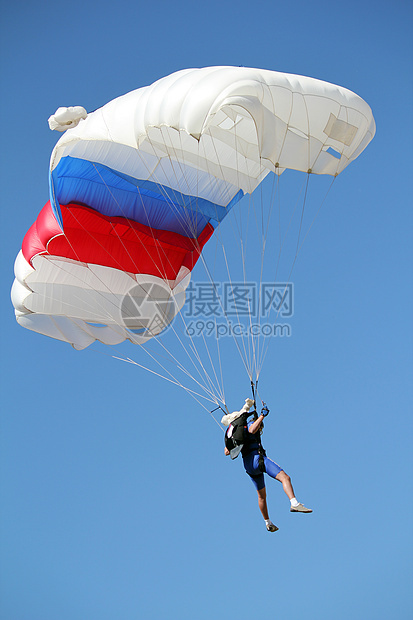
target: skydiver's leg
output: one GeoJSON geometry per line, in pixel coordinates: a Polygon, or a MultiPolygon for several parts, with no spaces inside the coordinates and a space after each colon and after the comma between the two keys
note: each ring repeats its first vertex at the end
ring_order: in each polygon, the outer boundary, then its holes
{"type": "Polygon", "coordinates": [[[283,489],[284,491],[287,495],[290,500],[291,500],[296,497],[295,496],[290,477],[286,472],[282,470],[276,475],[275,479],[276,479],[282,483],[283,489]]]}
{"type": "Polygon", "coordinates": [[[266,497],[266,490],[265,486],[257,491],[258,495],[258,504],[265,521],[267,530],[271,532],[274,532],[278,530],[278,527],[273,524],[269,517],[268,512],[266,497]]]}
{"type": "Polygon", "coordinates": [[[285,492],[290,500],[291,507],[290,510],[292,512],[296,512],[311,513],[312,511],[311,509],[307,508],[302,504],[298,502],[295,496],[290,477],[287,473],[282,470],[277,475],[275,478],[282,483],[285,492]]]}
{"type": "Polygon", "coordinates": [[[290,500],[295,499],[294,491],[292,485],[290,476],[276,463],[267,457],[264,457],[264,461],[265,469],[266,473],[273,478],[281,482],[284,490],[290,500]]]}
{"type": "Polygon", "coordinates": [[[266,491],[263,472],[257,475],[253,476],[249,474],[250,477],[257,491],[258,497],[258,503],[260,511],[265,521],[266,527],[269,532],[274,532],[278,530],[278,527],[273,524],[269,518],[266,497],[266,491]]]}
{"type": "Polygon", "coordinates": [[[268,520],[269,518],[267,505],[266,496],[266,490],[265,485],[263,488],[257,491],[258,495],[258,502],[259,508],[263,516],[264,520],[268,520]]]}
{"type": "MultiPolygon", "coordinates": [[[[307,508],[302,504],[298,502],[295,496],[290,476],[277,464],[266,456],[264,458],[265,471],[268,475],[282,483],[284,491],[289,499],[291,505],[290,512],[296,512],[310,513],[313,511],[307,508]]],[[[260,484],[258,486],[256,480],[259,478],[255,475],[252,479],[257,488],[258,494],[260,493],[259,488],[266,485],[260,484]]]]}

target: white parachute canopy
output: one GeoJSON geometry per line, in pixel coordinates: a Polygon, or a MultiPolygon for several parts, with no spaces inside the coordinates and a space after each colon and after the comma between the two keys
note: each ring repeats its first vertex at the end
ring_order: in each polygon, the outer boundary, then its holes
{"type": "MultiPolygon", "coordinates": [[[[371,110],[367,103],[356,94],[344,88],[316,79],[266,70],[241,67],[209,67],[183,70],[165,77],[151,85],[134,91],[115,99],[89,115],[87,119],[60,139],[52,155],[50,168],[53,172],[63,156],[84,157],[135,176],[142,173],[143,165],[151,168],[150,178],[158,178],[152,169],[160,159],[169,158],[176,162],[191,162],[194,170],[208,170],[212,176],[234,184],[250,194],[268,170],[279,171],[287,168],[320,174],[337,175],[360,154],[374,136],[375,125],[371,110]],[[140,157],[133,156],[129,149],[139,152],[140,157]]],[[[182,189],[188,192],[191,188],[186,180],[182,189]]],[[[162,175],[158,182],[168,182],[162,175]]]]}
{"type": "MultiPolygon", "coordinates": [[[[286,169],[305,173],[306,180],[315,175],[337,176],[360,155],[375,135],[375,123],[369,104],[350,90],[313,78],[254,68],[221,66],[179,71],[117,98],[89,114],[80,106],[60,108],[49,119],[50,128],[63,132],[50,157],[50,200],[26,235],[15,266],[16,279],[12,297],[18,322],[24,327],[64,341],[81,350],[97,340],[105,344],[116,344],[126,340],[146,346],[176,325],[184,309],[194,266],[204,261],[203,247],[212,236],[217,240],[221,235],[220,225],[232,209],[234,218],[250,208],[247,199],[236,205],[246,193],[251,195],[270,172],[277,183],[286,169]]],[[[251,380],[258,348],[252,337],[242,350],[251,380]]],[[[242,246],[242,262],[246,246],[262,249],[261,266],[264,262],[264,247],[239,239],[246,228],[238,226],[233,242],[242,246]]],[[[207,265],[208,278],[229,278],[224,272],[211,274],[207,265]]],[[[270,231],[271,245],[283,236],[270,231]]],[[[202,355],[192,355],[202,366],[202,355]]],[[[191,354],[195,351],[195,342],[190,342],[191,354]]],[[[227,255],[236,255],[232,246],[227,255]]],[[[189,342],[185,334],[180,343],[189,342]]]]}

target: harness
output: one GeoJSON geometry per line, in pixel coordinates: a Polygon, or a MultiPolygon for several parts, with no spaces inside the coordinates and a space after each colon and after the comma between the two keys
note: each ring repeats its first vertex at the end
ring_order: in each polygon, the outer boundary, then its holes
{"type": "Polygon", "coordinates": [[[232,423],[230,424],[225,433],[225,447],[229,450],[231,459],[233,460],[238,457],[243,448],[248,446],[248,443],[255,443],[258,445],[259,463],[259,468],[260,472],[265,473],[265,468],[264,457],[266,456],[266,452],[261,443],[261,437],[259,432],[253,435],[249,433],[248,428],[247,421],[250,416],[253,415],[255,421],[258,417],[258,413],[256,411],[243,414],[232,423]],[[244,441],[247,436],[248,438],[248,442],[244,441]]]}
{"type": "MultiPolygon", "coordinates": [[[[262,445],[261,439],[261,435],[259,431],[257,431],[257,432],[254,436],[256,443],[257,441],[258,446],[258,450],[259,458],[258,465],[260,472],[265,473],[265,468],[264,457],[266,456],[266,452],[262,445]]],[[[254,411],[254,419],[258,419],[258,415],[256,411],[254,411]]]]}
{"type": "MultiPolygon", "coordinates": [[[[249,434],[247,422],[248,419],[252,414],[254,421],[258,419],[258,414],[256,410],[249,412],[243,414],[232,423],[230,424],[225,433],[225,447],[229,450],[231,459],[235,459],[243,449],[249,443],[257,443],[259,459],[258,465],[260,472],[265,473],[265,466],[264,457],[266,457],[266,452],[261,443],[261,436],[259,430],[255,435],[249,434]],[[248,437],[248,441],[245,442],[245,437],[248,437]]],[[[258,380],[254,383],[251,379],[251,386],[254,404],[256,403],[256,392],[258,380]]],[[[263,410],[265,409],[268,415],[268,409],[263,401],[263,410]]]]}

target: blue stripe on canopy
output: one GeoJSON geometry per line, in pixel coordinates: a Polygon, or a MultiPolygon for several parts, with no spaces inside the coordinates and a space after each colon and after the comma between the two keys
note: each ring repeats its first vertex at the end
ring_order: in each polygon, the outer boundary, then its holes
{"type": "Polygon", "coordinates": [[[147,180],[139,180],[97,163],[69,156],[63,158],[51,174],[50,187],[50,196],[57,220],[61,221],[59,204],[80,203],[92,208],[106,216],[115,216],[124,217],[159,230],[166,230],[178,233],[188,237],[197,237],[209,221],[214,228],[228,213],[232,206],[242,198],[243,194],[241,189],[226,207],[221,206],[202,198],[186,195],[176,190],[147,180]]]}

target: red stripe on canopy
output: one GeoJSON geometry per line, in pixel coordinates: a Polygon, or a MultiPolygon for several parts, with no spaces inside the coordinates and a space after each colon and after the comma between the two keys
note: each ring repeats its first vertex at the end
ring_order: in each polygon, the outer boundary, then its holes
{"type": "Polygon", "coordinates": [[[211,236],[214,230],[211,224],[207,224],[198,238],[190,238],[168,231],[157,230],[124,218],[104,216],[91,208],[75,204],[61,205],[64,234],[53,213],[50,202],[48,202],[40,213],[37,219],[24,238],[22,252],[29,263],[38,253],[47,253],[51,255],[64,257],[86,263],[99,264],[133,273],[141,273],[153,275],[166,279],[175,279],[182,265],[191,271],[198,259],[204,245],[211,236]]]}

